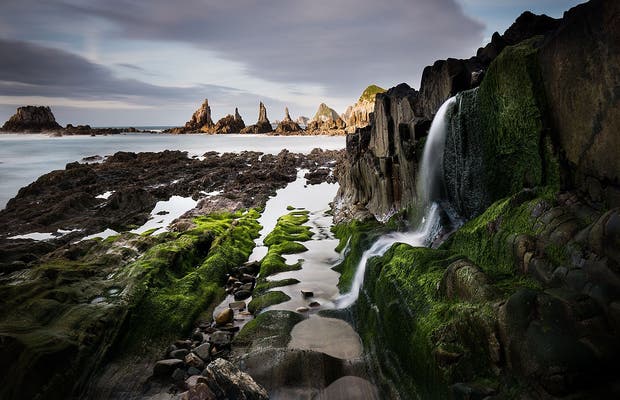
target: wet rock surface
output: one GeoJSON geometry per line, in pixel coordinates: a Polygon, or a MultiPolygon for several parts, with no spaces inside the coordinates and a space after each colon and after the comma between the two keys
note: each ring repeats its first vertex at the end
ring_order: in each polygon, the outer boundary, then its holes
{"type": "Polygon", "coordinates": [[[247,208],[263,204],[275,190],[296,179],[297,167],[306,167],[313,171],[335,162],[338,152],[316,150],[307,156],[282,151],[278,156],[251,152],[218,154],[206,153],[203,160],[188,158],[184,152],[168,151],[157,153],[116,153],[99,164],[69,163],[65,170],[52,171],[20,190],[17,196],[9,201],[6,208],[0,212],[0,250],[3,268],[13,270],[32,262],[46,252],[87,235],[97,233],[109,228],[120,232],[145,223],[157,201],[167,200],[173,195],[201,199],[196,209],[189,216],[217,210],[247,208]],[[53,232],[59,230],[77,230],[44,243],[25,239],[9,239],[10,236],[33,232],[53,232]],[[108,198],[97,197],[106,192],[112,192],[108,198]],[[213,191],[222,195],[205,196],[213,191]]]}

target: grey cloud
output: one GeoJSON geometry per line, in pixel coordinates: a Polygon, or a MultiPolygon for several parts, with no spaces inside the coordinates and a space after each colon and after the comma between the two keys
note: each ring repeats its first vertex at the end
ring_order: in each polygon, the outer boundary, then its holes
{"type": "Polygon", "coordinates": [[[68,21],[82,21],[90,19],[101,19],[113,25],[115,31],[106,33],[121,38],[179,41],[217,52],[221,57],[243,63],[251,75],[278,82],[320,84],[333,91],[332,95],[342,95],[371,82],[397,83],[405,80],[416,86],[423,67],[436,59],[456,56],[466,57],[472,54],[482,38],[483,26],[465,16],[454,0],[338,0],[317,0],[307,1],[273,0],[256,1],[250,0],[188,0],[181,3],[164,0],[141,2],[130,0],[111,0],[104,2],[92,0],[23,0],[19,4],[10,0],[12,6],[4,22],[11,24],[19,23],[21,17],[20,10],[36,10],[39,4],[55,9],[54,19],[64,18],[68,21]]]}
{"type": "MultiPolygon", "coordinates": [[[[216,115],[230,113],[238,106],[243,111],[251,112],[249,121],[253,121],[259,99],[259,95],[235,88],[216,85],[197,85],[188,88],[182,87],[157,86],[133,79],[119,79],[108,68],[91,62],[79,56],[62,50],[49,48],[26,42],[0,39],[0,53],[3,57],[0,67],[0,96],[37,96],[49,98],[53,105],[53,98],[66,98],[82,100],[107,100],[131,103],[141,106],[153,106],[160,107],[164,113],[166,108],[178,108],[180,104],[193,104],[183,112],[189,116],[194,108],[206,97],[210,98],[216,115]]],[[[265,96],[264,101],[273,107],[284,108],[284,103],[265,96]]]]}

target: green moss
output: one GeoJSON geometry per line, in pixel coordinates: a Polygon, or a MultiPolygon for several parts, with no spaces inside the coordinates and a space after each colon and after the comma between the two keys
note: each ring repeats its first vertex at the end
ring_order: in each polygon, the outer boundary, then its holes
{"type": "Polygon", "coordinates": [[[156,246],[128,268],[128,272],[134,274],[144,274],[140,297],[129,321],[128,334],[123,344],[132,347],[149,339],[153,339],[187,331],[196,317],[208,307],[225,296],[222,285],[226,275],[232,268],[246,261],[254,246],[253,239],[257,238],[260,227],[257,221],[259,214],[252,210],[245,214],[237,213],[213,214],[195,219],[196,228],[181,234],[173,241],[156,246]]]}
{"type": "Polygon", "coordinates": [[[309,220],[308,216],[309,212],[302,210],[300,211],[294,211],[279,218],[275,227],[265,238],[264,243],[268,247],[268,251],[266,255],[261,261],[261,267],[259,279],[259,284],[265,281],[266,277],[270,275],[282,272],[301,269],[301,261],[291,265],[287,265],[282,255],[287,254],[297,254],[308,250],[303,244],[297,242],[310,240],[312,236],[312,232],[308,226],[303,225],[309,220]]]}
{"type": "Polygon", "coordinates": [[[490,328],[494,323],[494,313],[491,305],[487,303],[452,302],[443,298],[438,290],[439,284],[448,265],[462,257],[451,252],[421,248],[400,244],[392,247],[383,257],[371,259],[367,268],[364,291],[366,295],[359,296],[358,322],[364,342],[378,362],[385,377],[395,383],[404,398],[448,398],[447,387],[448,383],[471,380],[482,377],[493,377],[486,342],[490,328]],[[441,354],[458,354],[451,360],[443,360],[441,354]]]}
{"type": "Polygon", "coordinates": [[[281,291],[269,291],[264,294],[257,297],[253,297],[252,301],[248,304],[248,311],[255,315],[260,312],[264,309],[272,305],[273,305],[285,302],[291,299],[288,295],[281,291]]]}
{"type": "Polygon", "coordinates": [[[276,347],[286,347],[290,339],[290,332],[295,325],[306,318],[299,313],[288,311],[274,310],[262,313],[246,324],[240,332],[235,336],[234,341],[235,346],[247,347],[253,344],[261,344],[265,346],[276,347]]]}
{"type": "Polygon", "coordinates": [[[300,283],[300,281],[296,279],[292,278],[285,279],[276,281],[264,281],[256,285],[253,292],[253,296],[259,296],[269,290],[273,288],[292,285],[295,284],[300,283]]]}
{"type": "Polygon", "coordinates": [[[285,208],[289,211],[295,210],[295,207],[294,207],[290,205],[289,205],[285,208]]]}
{"type": "Polygon", "coordinates": [[[153,228],[151,229],[150,229],[146,231],[141,234],[143,236],[149,236],[153,234],[151,233],[153,233],[159,229],[160,228],[153,228]]]}
{"type": "Polygon", "coordinates": [[[365,250],[369,248],[375,239],[384,233],[384,229],[376,220],[360,221],[355,220],[350,222],[336,225],[331,229],[337,239],[339,239],[339,243],[335,251],[341,252],[346,250],[343,261],[334,267],[333,269],[341,274],[339,278],[338,286],[341,292],[345,292],[349,290],[360,260],[365,250]]]}
{"type": "Polygon", "coordinates": [[[380,93],[384,93],[386,90],[374,84],[372,84],[367,87],[363,92],[358,101],[358,102],[369,101],[374,102],[375,98],[376,95],[380,93]]]}
{"type": "Polygon", "coordinates": [[[484,133],[482,146],[484,165],[493,167],[486,170],[486,186],[492,201],[517,192],[522,188],[542,185],[557,184],[557,161],[547,150],[549,145],[544,142],[546,121],[546,103],[538,61],[538,51],[535,46],[539,38],[533,38],[515,46],[507,47],[491,64],[479,88],[478,97],[481,129],[484,133]]]}

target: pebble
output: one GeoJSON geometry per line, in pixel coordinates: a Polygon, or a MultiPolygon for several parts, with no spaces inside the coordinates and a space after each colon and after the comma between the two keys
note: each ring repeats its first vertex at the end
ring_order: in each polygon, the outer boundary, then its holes
{"type": "Polygon", "coordinates": [[[234,310],[244,310],[246,307],[246,303],[243,301],[237,301],[229,304],[229,307],[234,310]]]}
{"type": "Polygon", "coordinates": [[[173,380],[178,382],[180,381],[184,381],[185,379],[185,375],[186,375],[185,371],[180,368],[176,368],[172,374],[171,376],[173,380]]]}
{"type": "Polygon", "coordinates": [[[184,359],[185,357],[189,352],[187,349],[178,349],[170,352],[169,355],[172,359],[184,359]]]}
{"type": "Polygon", "coordinates": [[[193,353],[190,353],[186,355],[184,360],[186,365],[190,367],[194,367],[198,369],[202,369],[204,366],[204,362],[200,357],[193,353]]]}
{"type": "Polygon", "coordinates": [[[183,361],[180,359],[167,359],[165,360],[161,360],[157,362],[154,367],[153,375],[158,376],[169,376],[174,370],[183,365],[183,361]]]}
{"type": "Polygon", "coordinates": [[[302,289],[301,292],[302,296],[305,297],[310,297],[314,296],[314,295],[313,291],[305,289],[302,289]]]}
{"type": "Polygon", "coordinates": [[[320,305],[320,303],[318,302],[314,301],[310,303],[309,306],[310,307],[319,307],[320,305]]]}
{"type": "Polygon", "coordinates": [[[217,325],[224,325],[233,321],[234,317],[234,312],[231,308],[227,308],[219,313],[215,318],[215,321],[217,325]]]}
{"type": "Polygon", "coordinates": [[[250,291],[244,290],[240,290],[233,294],[236,301],[244,300],[250,297],[251,297],[252,293],[250,291]]]}
{"type": "Polygon", "coordinates": [[[208,343],[204,343],[193,350],[202,360],[206,362],[210,361],[210,355],[211,345],[208,343]]]}
{"type": "Polygon", "coordinates": [[[309,308],[307,307],[299,307],[295,310],[299,313],[309,312],[309,308]]]}

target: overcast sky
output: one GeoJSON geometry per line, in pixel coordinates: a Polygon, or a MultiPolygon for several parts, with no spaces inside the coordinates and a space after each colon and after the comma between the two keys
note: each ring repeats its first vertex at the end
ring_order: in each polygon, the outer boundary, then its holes
{"type": "Polygon", "coordinates": [[[59,123],[89,123],[96,126],[182,125],[205,98],[209,99],[215,120],[238,108],[247,124],[256,122],[259,99],[267,105],[269,119],[281,119],[286,105],[294,116],[312,116],[320,103],[325,102],[340,112],[357,99],[364,88],[373,82],[388,89],[403,81],[418,89],[422,69],[436,60],[449,57],[468,58],[498,30],[501,34],[524,9],[561,18],[562,12],[583,1],[572,0],[181,0],[0,0],[0,121],[6,120],[20,104],[51,105],[59,123]]]}

